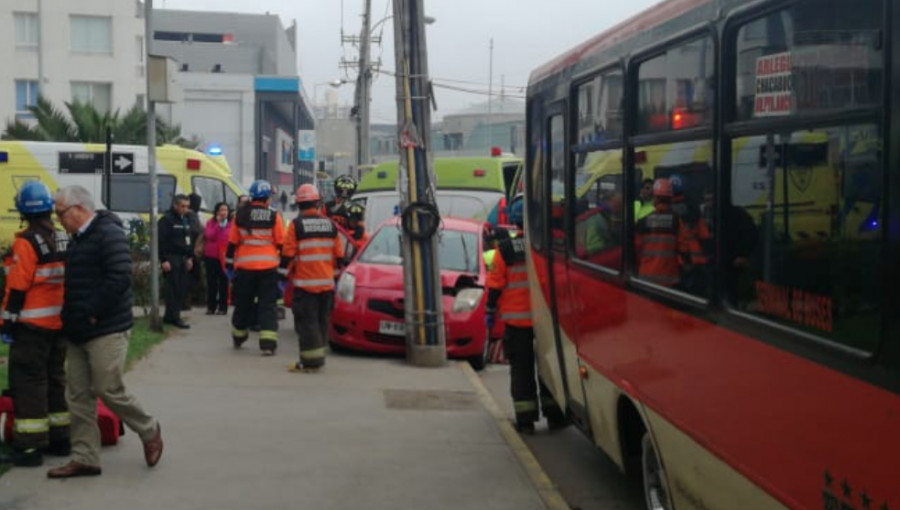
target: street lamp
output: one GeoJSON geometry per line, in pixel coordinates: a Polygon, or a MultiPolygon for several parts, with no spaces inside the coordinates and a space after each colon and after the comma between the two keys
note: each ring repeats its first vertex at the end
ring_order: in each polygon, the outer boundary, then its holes
{"type": "Polygon", "coordinates": [[[318,110],[323,103],[321,116],[317,112],[317,118],[325,118],[327,115],[327,104],[324,104],[325,102],[320,103],[318,93],[319,88],[326,85],[336,89],[345,84],[350,83],[350,81],[342,78],[340,79],[336,79],[325,82],[319,82],[314,85],[314,99],[313,97],[314,107],[318,110]]]}

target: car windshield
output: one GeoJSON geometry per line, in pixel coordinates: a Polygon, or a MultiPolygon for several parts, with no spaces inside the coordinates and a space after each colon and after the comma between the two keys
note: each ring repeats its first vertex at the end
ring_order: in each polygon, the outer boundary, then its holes
{"type": "MultiPolygon", "coordinates": [[[[501,192],[471,191],[458,191],[438,190],[436,199],[441,216],[468,219],[486,220],[490,211],[503,196],[501,192]]],[[[396,192],[374,192],[370,194],[357,196],[365,201],[366,211],[366,223],[369,229],[374,229],[395,214],[394,208],[400,203],[396,192]]]]}
{"type": "MultiPolygon", "coordinates": [[[[444,230],[439,233],[439,265],[442,270],[477,273],[479,269],[478,237],[475,233],[452,230],[444,230]]],[[[401,234],[398,228],[390,226],[385,226],[371,239],[357,261],[364,263],[387,265],[401,265],[403,260],[401,249],[401,234]]]]}

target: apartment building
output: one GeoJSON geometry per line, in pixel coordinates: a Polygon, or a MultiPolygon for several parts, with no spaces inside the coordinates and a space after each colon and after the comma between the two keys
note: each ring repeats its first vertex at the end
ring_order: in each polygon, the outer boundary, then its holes
{"type": "Polygon", "coordinates": [[[146,89],[144,71],[144,22],[141,3],[131,0],[3,0],[0,4],[0,62],[4,63],[0,68],[0,121],[3,125],[14,119],[26,120],[31,118],[26,107],[35,103],[39,89],[38,79],[39,69],[43,72],[42,94],[59,106],[64,102],[79,101],[91,103],[103,111],[126,110],[143,98],[146,89]]]}

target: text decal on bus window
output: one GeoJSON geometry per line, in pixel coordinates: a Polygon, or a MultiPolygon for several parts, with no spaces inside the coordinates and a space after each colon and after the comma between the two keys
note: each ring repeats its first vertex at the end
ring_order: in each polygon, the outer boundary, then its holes
{"type": "Polygon", "coordinates": [[[792,111],[793,79],[791,52],[783,52],[760,57],[756,61],[756,90],[754,108],[754,117],[758,118],[790,115],[792,111]]]}
{"type": "Polygon", "coordinates": [[[755,282],[757,311],[772,316],[808,327],[832,333],[833,327],[833,301],[831,297],[819,295],[802,290],[775,285],[761,281],[755,282]]]}

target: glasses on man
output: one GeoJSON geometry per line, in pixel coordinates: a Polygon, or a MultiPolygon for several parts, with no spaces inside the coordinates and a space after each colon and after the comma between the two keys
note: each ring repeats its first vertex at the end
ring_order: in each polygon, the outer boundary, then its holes
{"type": "Polygon", "coordinates": [[[58,218],[62,219],[68,211],[74,207],[75,206],[71,206],[61,209],[56,209],[56,214],[58,218]]]}

